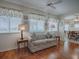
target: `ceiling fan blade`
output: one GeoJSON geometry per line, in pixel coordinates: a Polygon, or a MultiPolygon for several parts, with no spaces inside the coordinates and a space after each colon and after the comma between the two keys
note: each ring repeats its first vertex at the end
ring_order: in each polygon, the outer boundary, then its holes
{"type": "Polygon", "coordinates": [[[59,0],[55,2],[52,4],[57,4],[62,3],[62,0],[59,0]]]}
{"type": "Polygon", "coordinates": [[[49,6],[55,9],[57,8],[53,5],[49,6]]]}
{"type": "Polygon", "coordinates": [[[57,8],[53,5],[55,5],[58,4],[62,2],[62,0],[48,0],[48,2],[47,6],[49,6],[55,9],[57,8]]]}
{"type": "Polygon", "coordinates": [[[50,3],[48,4],[46,5],[52,8],[56,9],[56,8],[52,3],[50,3]]]}
{"type": "Polygon", "coordinates": [[[53,3],[48,3],[47,6],[51,6],[52,4],[53,3]]]}

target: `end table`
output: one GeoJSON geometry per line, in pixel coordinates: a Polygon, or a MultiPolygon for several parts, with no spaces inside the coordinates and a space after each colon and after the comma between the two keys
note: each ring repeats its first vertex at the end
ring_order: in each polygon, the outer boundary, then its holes
{"type": "Polygon", "coordinates": [[[28,40],[26,39],[20,40],[22,39],[18,40],[17,41],[17,45],[19,50],[22,43],[23,44],[25,49],[26,45],[26,42],[28,45],[28,40]]]}

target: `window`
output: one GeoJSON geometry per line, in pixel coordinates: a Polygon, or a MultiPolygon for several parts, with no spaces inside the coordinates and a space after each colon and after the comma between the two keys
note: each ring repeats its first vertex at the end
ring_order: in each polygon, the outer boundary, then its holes
{"type": "Polygon", "coordinates": [[[79,31],[79,24],[77,23],[73,25],[75,26],[74,27],[75,31],[79,31]]]}
{"type": "Polygon", "coordinates": [[[0,8],[0,33],[7,33],[14,32],[18,32],[18,24],[22,23],[21,22],[21,20],[23,16],[22,12],[15,10],[3,8],[0,8]]]}
{"type": "Polygon", "coordinates": [[[44,32],[46,30],[47,31],[48,29],[49,32],[54,31],[58,31],[58,21],[55,19],[51,18],[47,20],[46,19],[44,16],[32,15],[34,14],[30,15],[29,16],[29,32],[44,32]]]}
{"type": "Polygon", "coordinates": [[[49,32],[54,31],[58,31],[58,27],[57,29],[58,25],[57,21],[55,21],[56,19],[50,19],[48,22],[48,30],[49,32]],[[53,21],[53,20],[54,20],[54,21],[53,21]]]}
{"type": "Polygon", "coordinates": [[[5,16],[0,16],[0,33],[5,33],[9,32],[9,18],[5,16]]]}
{"type": "Polygon", "coordinates": [[[44,32],[45,28],[45,21],[44,20],[40,20],[30,19],[29,22],[30,27],[29,28],[29,32],[44,32]]]}
{"type": "Polygon", "coordinates": [[[69,24],[65,24],[64,26],[64,30],[67,31],[69,31],[69,24]]]}
{"type": "Polygon", "coordinates": [[[19,32],[18,29],[18,24],[22,23],[21,22],[21,19],[17,17],[4,16],[0,16],[0,33],[6,33],[15,32],[19,32]]]}
{"type": "Polygon", "coordinates": [[[15,17],[10,17],[10,32],[18,32],[18,26],[21,22],[21,18],[15,17]]]}
{"type": "Polygon", "coordinates": [[[29,32],[33,33],[34,32],[44,32],[45,30],[45,16],[34,14],[30,14],[28,15],[29,27],[29,32]]]}
{"type": "Polygon", "coordinates": [[[76,24],[74,25],[76,29],[77,27],[79,30],[79,24],[76,24]]]}

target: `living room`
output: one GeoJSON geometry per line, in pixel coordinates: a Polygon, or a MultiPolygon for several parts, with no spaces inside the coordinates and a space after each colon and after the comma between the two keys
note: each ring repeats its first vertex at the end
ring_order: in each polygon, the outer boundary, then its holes
{"type": "Polygon", "coordinates": [[[79,44],[78,40],[79,36],[79,9],[78,5],[79,1],[77,0],[31,0],[33,1],[29,0],[1,0],[0,3],[0,59],[78,59],[79,48],[79,44]]]}

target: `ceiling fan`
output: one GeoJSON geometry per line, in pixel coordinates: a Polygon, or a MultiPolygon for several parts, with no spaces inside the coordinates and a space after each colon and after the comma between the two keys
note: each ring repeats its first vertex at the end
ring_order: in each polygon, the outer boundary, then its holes
{"type": "Polygon", "coordinates": [[[55,9],[56,9],[55,5],[61,3],[63,1],[61,0],[48,0],[47,6],[51,7],[55,9]]]}

